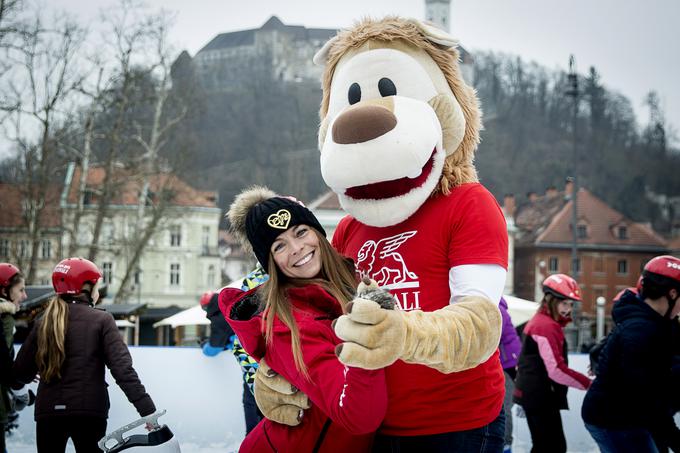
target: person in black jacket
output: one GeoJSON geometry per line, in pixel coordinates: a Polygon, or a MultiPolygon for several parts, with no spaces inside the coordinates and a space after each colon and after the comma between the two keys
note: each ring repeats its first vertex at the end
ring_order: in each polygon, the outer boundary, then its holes
{"type": "Polygon", "coordinates": [[[18,354],[14,366],[15,379],[28,384],[39,372],[40,380],[35,407],[37,453],[56,453],[65,451],[67,440],[71,438],[77,452],[100,452],[97,443],[105,434],[110,403],[105,378],[105,366],[109,368],[113,377],[142,417],[156,412],[155,405],[140,381],[132,365],[132,359],[111,315],[94,307],[98,298],[98,288],[102,274],[95,264],[82,258],[70,258],[60,262],[53,271],[52,281],[57,296],[49,302],[43,317],[37,321],[18,354]]]}
{"type": "Polygon", "coordinates": [[[12,376],[12,363],[14,356],[13,338],[14,334],[14,316],[22,301],[26,299],[25,284],[24,276],[17,267],[10,263],[0,263],[0,452],[5,452],[5,432],[11,424],[12,415],[17,416],[14,409],[12,389],[18,388],[12,376]]]}
{"type": "Polygon", "coordinates": [[[570,316],[574,301],[581,301],[581,291],[577,282],[566,274],[553,274],[543,281],[543,298],[536,314],[527,324],[523,332],[524,339],[518,365],[513,401],[521,406],[525,413],[532,441],[531,453],[566,453],[567,447],[560,411],[568,409],[567,391],[569,387],[585,391],[591,383],[589,378],[568,366],[567,344],[562,328],[572,320],[570,316]]]}
{"type": "Polygon", "coordinates": [[[637,295],[630,291],[625,292],[611,311],[616,324],[600,354],[597,376],[584,398],[582,416],[586,427],[603,452],[634,452],[639,453],[665,451],[669,448],[680,453],[680,432],[673,422],[671,403],[675,391],[671,385],[671,371],[673,356],[677,346],[673,344],[676,318],[680,312],[680,303],[676,302],[680,294],[680,259],[669,256],[660,256],[649,261],[643,271],[641,293],[637,295]]]}
{"type": "MultiPolygon", "coordinates": [[[[243,393],[242,402],[244,411],[246,430],[246,436],[261,421],[262,415],[257,406],[253,390],[254,379],[258,364],[242,347],[236,335],[220,310],[218,300],[219,293],[210,291],[201,296],[200,303],[210,322],[210,337],[202,346],[202,351],[206,356],[213,357],[225,350],[231,350],[241,367],[243,374],[243,393]]],[[[252,289],[246,286],[244,290],[252,289]]]]}

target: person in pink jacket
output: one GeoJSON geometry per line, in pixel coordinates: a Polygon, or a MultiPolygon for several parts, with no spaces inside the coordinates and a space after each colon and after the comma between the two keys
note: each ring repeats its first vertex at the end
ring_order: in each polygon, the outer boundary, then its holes
{"type": "Polygon", "coordinates": [[[544,296],[537,312],[524,329],[524,339],[519,361],[513,396],[514,402],[522,406],[524,410],[532,439],[532,453],[548,452],[553,453],[566,452],[566,442],[563,431],[560,410],[568,409],[567,396],[568,387],[587,390],[591,382],[588,377],[568,367],[567,356],[567,345],[563,332],[563,327],[571,321],[570,316],[574,301],[581,301],[580,288],[574,279],[564,274],[554,274],[545,279],[543,283],[544,296]]]}
{"type": "Polygon", "coordinates": [[[326,239],[324,230],[312,213],[296,200],[277,196],[266,188],[254,187],[238,195],[227,214],[237,236],[245,237],[259,261],[269,274],[269,280],[259,287],[246,292],[232,288],[224,288],[219,295],[220,308],[247,351],[258,361],[263,370],[270,370],[279,374],[308,397],[312,404],[298,426],[292,427],[264,419],[247,435],[240,448],[240,452],[330,452],[347,451],[355,453],[370,451],[374,434],[385,416],[387,404],[384,370],[366,370],[343,365],[335,355],[335,347],[342,342],[333,331],[332,322],[345,312],[347,303],[354,299],[356,284],[352,264],[338,254],[326,239]]]}

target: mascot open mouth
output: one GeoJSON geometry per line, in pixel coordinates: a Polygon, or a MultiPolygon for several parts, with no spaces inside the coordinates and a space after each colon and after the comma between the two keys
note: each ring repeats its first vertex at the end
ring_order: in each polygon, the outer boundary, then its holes
{"type": "Polygon", "coordinates": [[[434,158],[436,151],[436,147],[430,157],[422,168],[421,174],[415,178],[404,177],[392,180],[351,187],[345,190],[344,194],[348,197],[355,199],[373,199],[377,200],[391,198],[406,194],[410,191],[423,185],[432,171],[434,163],[434,158]]]}

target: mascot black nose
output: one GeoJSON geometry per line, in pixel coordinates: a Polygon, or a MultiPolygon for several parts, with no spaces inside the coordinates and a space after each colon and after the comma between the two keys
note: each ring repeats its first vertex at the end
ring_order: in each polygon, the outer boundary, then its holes
{"type": "Polygon", "coordinates": [[[351,108],[341,114],[334,123],[332,129],[332,137],[334,142],[340,144],[353,144],[366,142],[381,136],[395,128],[397,123],[397,118],[390,110],[382,106],[374,105],[364,105],[351,108]]]}

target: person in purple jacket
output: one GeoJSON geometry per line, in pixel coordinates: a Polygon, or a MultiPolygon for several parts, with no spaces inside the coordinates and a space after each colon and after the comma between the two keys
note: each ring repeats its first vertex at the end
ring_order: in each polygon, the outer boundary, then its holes
{"type": "Polygon", "coordinates": [[[507,301],[501,297],[499,307],[503,323],[499,347],[501,364],[505,375],[505,391],[504,406],[505,416],[504,453],[510,453],[512,444],[512,432],[513,428],[512,417],[512,397],[514,389],[514,381],[516,374],[516,368],[521,350],[521,341],[513,324],[508,309],[507,301]]]}

